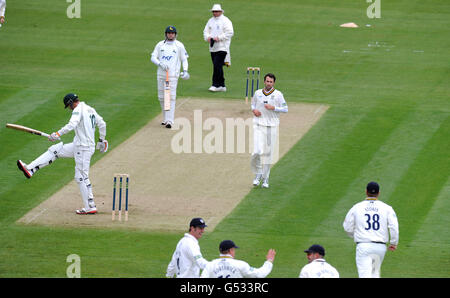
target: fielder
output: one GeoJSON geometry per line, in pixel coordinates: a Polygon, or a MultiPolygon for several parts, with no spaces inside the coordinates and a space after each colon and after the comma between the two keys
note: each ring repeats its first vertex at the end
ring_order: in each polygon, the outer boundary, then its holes
{"type": "Polygon", "coordinates": [[[168,26],[165,31],[165,40],[158,42],[151,55],[151,61],[158,66],[157,73],[158,98],[161,106],[163,117],[163,121],[161,124],[166,126],[167,128],[171,128],[174,122],[174,118],[176,102],[176,93],[178,81],[178,77],[187,80],[190,76],[188,72],[188,60],[189,56],[185,49],[184,45],[180,41],[176,40],[177,34],[177,29],[173,26],[168,26]],[[166,77],[166,71],[169,71],[170,97],[171,104],[170,106],[170,110],[166,111],[164,109],[164,88],[166,77]],[[180,73],[181,63],[184,71],[180,73]]]}
{"type": "Polygon", "coordinates": [[[307,254],[308,264],[302,268],[300,273],[299,278],[339,278],[339,274],[337,270],[332,266],[326,262],[324,258],[325,254],[325,249],[321,245],[315,244],[308,249],[304,251],[307,254]]]}
{"type": "Polygon", "coordinates": [[[264,76],[264,88],[256,90],[252,98],[251,104],[253,115],[253,133],[254,145],[251,160],[251,167],[256,176],[253,181],[253,186],[259,186],[262,180],[262,188],[269,188],[269,182],[270,168],[272,163],[275,146],[278,136],[277,132],[279,124],[279,113],[288,113],[288,107],[282,93],[274,88],[276,78],[274,74],[269,73],[264,76]]]}
{"type": "Polygon", "coordinates": [[[388,249],[392,251],[396,250],[399,239],[399,230],[397,217],[392,207],[378,200],[379,192],[379,185],[375,182],[369,182],[366,188],[367,198],[363,201],[354,205],[349,211],[346,216],[343,225],[344,229],[351,238],[353,238],[356,244],[356,262],[359,278],[380,278],[380,270],[386,251],[386,243],[390,242],[388,249]]]}
{"type": "Polygon", "coordinates": [[[1,28],[3,24],[4,24],[6,20],[5,19],[6,2],[6,0],[0,0],[0,26],[1,28]]]}
{"type": "Polygon", "coordinates": [[[220,257],[207,264],[201,275],[202,278],[263,278],[270,274],[273,267],[273,262],[276,254],[275,250],[271,249],[269,250],[264,263],[262,267],[258,268],[254,268],[244,261],[234,259],[235,255],[235,249],[238,248],[232,240],[224,240],[219,244],[220,257]]]}
{"type": "Polygon", "coordinates": [[[84,102],[81,102],[76,94],[70,93],[65,96],[63,100],[66,109],[68,106],[72,111],[72,115],[68,123],[58,131],[51,134],[48,138],[51,142],[59,141],[61,136],[74,130],[75,136],[72,143],[64,144],[61,142],[49,147],[49,149],[28,165],[18,159],[17,163],[18,167],[28,179],[35,175],[38,170],[52,163],[58,158],[75,158],[75,180],[79,187],[84,206],[83,208],[76,210],[76,214],[84,215],[87,214],[96,214],[97,211],[92,190],[92,186],[89,177],[90,160],[96,148],[101,152],[106,152],[108,148],[108,143],[105,139],[106,133],[106,124],[101,116],[91,107],[84,102]],[[95,148],[95,128],[98,127],[100,138],[95,148]]]}
{"type": "Polygon", "coordinates": [[[208,227],[202,218],[193,218],[190,223],[189,232],[184,234],[184,237],[177,243],[176,249],[168,266],[166,276],[170,278],[176,275],[177,278],[198,278],[200,275],[200,270],[205,268],[209,261],[203,258],[198,241],[203,235],[205,227],[208,227]]]}

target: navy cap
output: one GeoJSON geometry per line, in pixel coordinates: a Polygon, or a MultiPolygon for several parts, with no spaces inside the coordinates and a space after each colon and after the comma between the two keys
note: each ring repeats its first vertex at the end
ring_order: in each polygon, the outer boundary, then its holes
{"type": "Polygon", "coordinates": [[[205,222],[202,218],[193,218],[190,223],[190,227],[203,227],[201,228],[207,227],[206,223],[205,222]]]}
{"type": "Polygon", "coordinates": [[[219,246],[219,251],[222,252],[227,251],[232,248],[239,248],[239,247],[235,245],[235,243],[231,240],[225,240],[221,242],[219,246]]]}
{"type": "Polygon", "coordinates": [[[308,253],[317,253],[322,256],[325,256],[325,250],[321,245],[315,244],[303,252],[308,253]]]}
{"type": "Polygon", "coordinates": [[[373,181],[368,183],[366,189],[368,194],[378,194],[379,192],[379,184],[377,182],[373,182],[373,181]]]}
{"type": "Polygon", "coordinates": [[[165,33],[177,33],[177,31],[175,27],[173,26],[168,26],[165,31],[165,33]]]}

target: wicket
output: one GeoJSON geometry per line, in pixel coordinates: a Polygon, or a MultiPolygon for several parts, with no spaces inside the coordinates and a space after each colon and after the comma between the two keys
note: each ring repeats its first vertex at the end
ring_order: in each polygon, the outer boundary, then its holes
{"type": "Polygon", "coordinates": [[[119,178],[119,188],[118,209],[118,220],[120,221],[122,220],[121,216],[122,212],[122,197],[123,179],[124,177],[126,181],[125,188],[125,221],[128,221],[128,197],[129,179],[129,175],[127,174],[114,174],[113,181],[113,191],[112,212],[112,221],[116,220],[115,219],[116,210],[115,206],[116,196],[117,182],[117,178],[119,178]]]}
{"type": "Polygon", "coordinates": [[[251,97],[253,97],[254,91],[258,90],[259,89],[260,71],[260,67],[247,67],[247,75],[246,86],[246,90],[245,101],[247,105],[248,103],[248,98],[249,86],[250,70],[251,72],[251,97]],[[256,79],[256,89],[254,89],[254,82],[256,79]],[[255,74],[255,70],[256,72],[256,77],[255,74]]]}

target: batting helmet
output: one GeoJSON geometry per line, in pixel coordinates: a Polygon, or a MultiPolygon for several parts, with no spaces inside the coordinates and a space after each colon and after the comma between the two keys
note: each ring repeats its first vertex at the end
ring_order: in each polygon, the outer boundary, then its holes
{"type": "Polygon", "coordinates": [[[71,105],[71,104],[77,100],[78,100],[78,96],[76,94],[70,93],[66,95],[65,96],[63,100],[63,104],[64,102],[65,108],[66,108],[71,105]]]}
{"type": "Polygon", "coordinates": [[[175,27],[173,26],[168,26],[165,30],[166,35],[168,33],[173,33],[177,34],[177,31],[175,27]]]}

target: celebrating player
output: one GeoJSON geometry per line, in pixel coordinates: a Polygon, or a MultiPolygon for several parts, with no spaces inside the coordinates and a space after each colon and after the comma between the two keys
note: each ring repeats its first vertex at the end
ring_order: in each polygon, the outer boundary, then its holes
{"type": "Polygon", "coordinates": [[[325,254],[325,249],[321,245],[315,244],[308,249],[304,251],[307,254],[308,264],[304,266],[301,270],[299,277],[302,278],[339,278],[339,274],[337,270],[332,266],[326,262],[324,258],[325,254]]]}
{"type": "Polygon", "coordinates": [[[75,179],[79,187],[84,205],[80,210],[76,210],[76,214],[95,214],[97,211],[92,190],[92,186],[89,177],[90,160],[95,151],[95,128],[99,127],[99,140],[97,144],[97,149],[104,153],[108,148],[108,143],[105,139],[106,133],[106,123],[96,110],[80,100],[76,94],[70,93],[64,97],[63,101],[65,108],[69,107],[72,111],[72,115],[68,123],[58,131],[53,133],[49,136],[49,140],[53,142],[59,140],[61,136],[75,130],[75,136],[72,143],[64,144],[61,142],[49,147],[48,150],[28,165],[19,160],[17,162],[18,167],[24,174],[27,178],[31,178],[40,169],[52,163],[58,158],[75,158],[75,179]]]}
{"type": "Polygon", "coordinates": [[[176,94],[178,79],[180,77],[185,80],[189,79],[188,68],[188,55],[183,44],[180,41],[176,40],[177,34],[177,29],[173,26],[168,26],[165,31],[165,40],[158,42],[151,55],[151,61],[158,66],[157,73],[158,98],[160,102],[163,115],[163,121],[161,124],[166,126],[167,128],[171,128],[174,122],[174,118],[176,102],[176,94]],[[168,71],[170,91],[170,110],[164,110],[164,89],[166,78],[166,73],[168,71]],[[181,63],[184,71],[180,74],[181,63]]]}
{"type": "Polygon", "coordinates": [[[393,208],[385,203],[378,200],[379,192],[379,185],[375,182],[369,182],[366,188],[367,198],[363,201],[356,204],[350,209],[345,218],[343,225],[344,229],[347,233],[356,243],[356,262],[359,278],[380,278],[380,270],[386,251],[386,243],[390,241],[389,250],[394,251],[397,247],[399,239],[399,231],[397,218],[393,208]]]}
{"type": "Polygon", "coordinates": [[[200,275],[200,270],[205,268],[209,261],[203,258],[198,241],[202,237],[205,227],[208,227],[202,218],[193,218],[190,223],[189,233],[185,233],[183,238],[177,243],[176,249],[168,266],[167,269],[166,277],[172,277],[176,274],[176,278],[198,278],[200,275]]]}
{"type": "Polygon", "coordinates": [[[253,153],[251,159],[251,166],[253,171],[256,175],[253,181],[253,186],[258,186],[263,181],[262,188],[269,188],[269,181],[270,169],[273,157],[273,153],[278,135],[277,131],[279,124],[279,113],[288,113],[288,107],[282,93],[274,88],[276,78],[274,74],[269,73],[264,76],[264,83],[265,87],[256,91],[252,99],[251,105],[253,114],[253,134],[254,144],[253,153]]]}
{"type": "Polygon", "coordinates": [[[258,268],[254,268],[244,261],[234,259],[235,255],[235,249],[238,248],[232,240],[224,240],[219,244],[220,257],[208,263],[201,275],[202,278],[263,278],[270,274],[273,267],[273,262],[276,254],[275,250],[271,249],[269,250],[264,263],[262,267],[258,268]]]}

